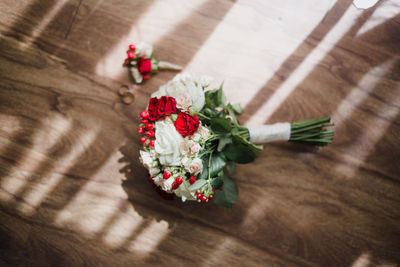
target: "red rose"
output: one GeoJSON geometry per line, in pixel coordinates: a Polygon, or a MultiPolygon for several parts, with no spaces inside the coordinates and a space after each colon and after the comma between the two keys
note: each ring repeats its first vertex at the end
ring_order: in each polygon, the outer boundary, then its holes
{"type": "Polygon", "coordinates": [[[150,59],[139,58],[138,62],[138,69],[141,74],[146,75],[151,73],[152,69],[152,63],[150,59]]]}
{"type": "Polygon", "coordinates": [[[196,132],[199,127],[199,120],[197,116],[192,116],[186,113],[182,112],[180,112],[176,121],[174,124],[177,131],[184,137],[185,137],[192,134],[196,132]]]}
{"type": "Polygon", "coordinates": [[[155,97],[151,98],[149,104],[148,109],[149,115],[149,119],[153,121],[159,120],[161,118],[172,114],[177,112],[176,104],[176,100],[172,97],[162,96],[159,100],[155,97]]]}

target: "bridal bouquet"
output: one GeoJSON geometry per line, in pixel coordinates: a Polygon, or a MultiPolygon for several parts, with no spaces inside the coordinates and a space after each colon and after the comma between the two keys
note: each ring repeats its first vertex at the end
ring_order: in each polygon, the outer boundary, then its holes
{"type": "Polygon", "coordinates": [[[236,115],[242,113],[241,105],[228,103],[224,94],[222,85],[217,89],[207,90],[211,80],[208,76],[196,77],[189,74],[178,74],[174,79],[159,88],[157,92],[153,93],[146,110],[140,112],[141,122],[137,132],[143,136],[139,139],[143,144],[143,148],[140,152],[140,160],[149,173],[149,180],[156,186],[161,188],[165,192],[174,194],[184,200],[196,200],[200,202],[207,202],[212,199],[216,204],[230,209],[237,199],[238,191],[236,184],[229,176],[234,172],[236,163],[243,164],[252,162],[256,157],[256,151],[261,151],[263,147],[255,144],[282,140],[312,144],[321,146],[332,142],[333,131],[329,131],[323,128],[332,125],[328,117],[321,118],[292,123],[281,123],[252,127],[245,127],[240,125],[236,115]]]}

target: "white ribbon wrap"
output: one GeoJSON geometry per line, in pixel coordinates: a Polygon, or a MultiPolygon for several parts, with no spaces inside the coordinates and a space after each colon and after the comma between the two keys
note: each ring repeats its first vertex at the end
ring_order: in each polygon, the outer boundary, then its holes
{"type": "Polygon", "coordinates": [[[286,122],[284,123],[278,123],[270,125],[254,126],[248,126],[250,137],[250,142],[256,143],[257,144],[261,144],[276,141],[288,141],[290,137],[291,129],[291,124],[286,122]]]}

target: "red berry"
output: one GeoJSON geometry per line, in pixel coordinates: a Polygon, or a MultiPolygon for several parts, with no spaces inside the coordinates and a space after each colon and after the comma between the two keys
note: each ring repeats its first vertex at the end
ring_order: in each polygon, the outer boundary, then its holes
{"type": "Polygon", "coordinates": [[[129,48],[130,50],[135,51],[136,49],[135,45],[131,44],[130,43],[129,48]]]}
{"type": "Polygon", "coordinates": [[[213,195],[208,195],[210,196],[207,198],[211,200],[213,197],[213,195]]]}
{"type": "Polygon", "coordinates": [[[149,146],[154,147],[155,143],[155,140],[154,139],[149,142],[149,146]]]}
{"type": "Polygon", "coordinates": [[[173,182],[172,187],[173,189],[177,189],[179,186],[179,184],[175,182],[173,182]]]}
{"type": "Polygon", "coordinates": [[[212,192],[216,193],[215,192],[215,189],[213,188],[212,187],[212,192]]]}
{"type": "Polygon", "coordinates": [[[154,131],[148,131],[146,134],[147,137],[149,138],[153,138],[155,135],[154,131]]]}
{"type": "Polygon", "coordinates": [[[178,185],[182,184],[183,180],[181,177],[177,177],[175,181],[178,185]]]}
{"type": "Polygon", "coordinates": [[[189,178],[189,182],[192,184],[194,184],[196,181],[196,177],[192,176],[189,178]]]}
{"type": "Polygon", "coordinates": [[[167,179],[171,177],[171,173],[169,171],[165,171],[163,175],[164,179],[167,179]]]}
{"type": "Polygon", "coordinates": [[[208,199],[202,194],[200,199],[201,199],[202,202],[204,202],[208,199]]]}
{"type": "Polygon", "coordinates": [[[149,114],[147,110],[143,110],[140,114],[140,118],[141,116],[142,118],[147,119],[149,116],[149,114]]]}
{"type": "Polygon", "coordinates": [[[200,191],[198,190],[197,189],[195,193],[197,194],[195,195],[200,195],[200,191]]]}
{"type": "Polygon", "coordinates": [[[128,64],[129,62],[129,58],[127,58],[124,60],[124,64],[128,64]]]}
{"type": "Polygon", "coordinates": [[[200,199],[201,198],[201,194],[197,194],[197,197],[195,198],[200,199]]]}
{"type": "Polygon", "coordinates": [[[143,76],[143,80],[146,80],[150,78],[150,75],[148,74],[144,75],[143,76]]]}
{"type": "Polygon", "coordinates": [[[143,134],[144,132],[144,127],[139,127],[137,130],[139,134],[143,134]]]}
{"type": "Polygon", "coordinates": [[[145,127],[146,127],[146,129],[150,131],[151,130],[155,127],[154,126],[152,123],[147,123],[145,127]]]}
{"type": "Polygon", "coordinates": [[[127,51],[127,56],[128,58],[133,60],[133,58],[134,60],[136,56],[134,52],[133,51],[129,51],[128,53],[127,51]]]}
{"type": "Polygon", "coordinates": [[[147,138],[145,137],[141,137],[140,140],[141,143],[145,143],[147,140],[147,138]]]}
{"type": "Polygon", "coordinates": [[[143,119],[142,118],[141,123],[146,124],[148,123],[148,119],[143,119]]]}
{"type": "Polygon", "coordinates": [[[222,185],[219,189],[220,190],[222,191],[223,189],[222,185]]]}

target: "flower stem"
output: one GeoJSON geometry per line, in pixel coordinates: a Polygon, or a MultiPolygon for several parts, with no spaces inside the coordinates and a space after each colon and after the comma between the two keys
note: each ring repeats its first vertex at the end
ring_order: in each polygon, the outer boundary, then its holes
{"type": "Polygon", "coordinates": [[[296,122],[291,124],[291,132],[289,141],[294,142],[298,142],[312,145],[321,146],[328,145],[326,144],[332,143],[334,132],[333,130],[326,130],[325,127],[331,126],[335,125],[330,122],[330,117],[323,117],[321,118],[307,120],[296,122]]]}

